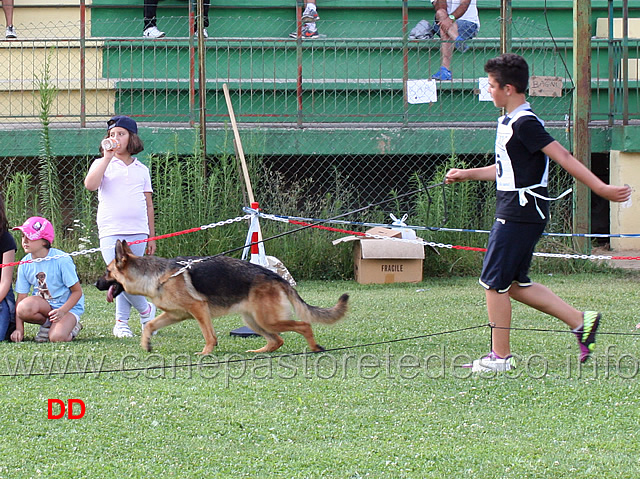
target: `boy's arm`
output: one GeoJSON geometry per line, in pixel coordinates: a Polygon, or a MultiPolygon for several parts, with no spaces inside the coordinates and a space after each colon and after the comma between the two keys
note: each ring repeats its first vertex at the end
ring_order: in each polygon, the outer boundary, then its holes
{"type": "Polygon", "coordinates": [[[78,302],[82,296],[83,292],[79,281],[69,288],[71,292],[67,300],[60,308],[56,309],[52,309],[49,313],[49,318],[52,322],[56,322],[62,319],[78,302]]]}
{"type": "MultiPolygon", "coordinates": [[[[22,320],[18,314],[15,315],[16,323],[16,327],[15,331],[11,334],[10,339],[14,342],[21,342],[24,338],[24,324],[22,320]]],[[[19,303],[29,295],[22,293],[18,293],[16,301],[16,310],[19,303]]]]}
{"type": "Polygon", "coordinates": [[[480,168],[462,169],[453,168],[448,171],[445,177],[445,183],[447,184],[472,180],[489,181],[495,181],[496,175],[496,165],[493,164],[489,166],[480,168]]]}
{"type": "Polygon", "coordinates": [[[570,174],[588,187],[596,194],[610,201],[619,202],[624,202],[630,198],[632,190],[630,186],[620,186],[608,185],[601,180],[583,164],[579,161],[557,141],[554,141],[541,150],[546,154],[546,155],[557,163],[570,174]]]}

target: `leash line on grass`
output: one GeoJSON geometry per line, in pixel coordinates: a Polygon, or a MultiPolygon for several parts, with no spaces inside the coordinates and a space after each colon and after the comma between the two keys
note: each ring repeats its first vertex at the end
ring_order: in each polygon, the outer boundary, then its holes
{"type": "Polygon", "coordinates": [[[267,359],[271,361],[286,358],[305,356],[366,347],[388,344],[444,335],[457,333],[482,328],[490,327],[489,323],[473,326],[409,337],[355,345],[327,349],[318,352],[306,351],[295,353],[280,354],[272,356],[258,355],[252,357],[235,359],[222,361],[180,364],[147,366],[143,367],[103,369],[89,371],[85,370],[81,371],[52,371],[32,373],[34,372],[20,374],[16,373],[0,373],[0,378],[9,377],[19,377],[64,376],[68,375],[73,376],[84,375],[137,372],[171,369],[178,369],[196,367],[213,367],[217,366],[251,362],[267,359]]]}
{"type": "MultiPolygon", "coordinates": [[[[484,324],[408,337],[327,349],[319,352],[306,351],[269,356],[260,354],[252,357],[210,362],[164,365],[157,365],[140,367],[104,369],[94,370],[56,371],[20,373],[0,373],[0,378],[13,377],[49,377],[108,374],[113,373],[123,373],[172,369],[179,369],[196,367],[200,368],[245,363],[264,360],[278,360],[284,358],[298,357],[381,345],[458,333],[482,328],[499,329],[505,329],[519,331],[560,333],[572,333],[572,330],[563,330],[539,328],[505,327],[499,327],[489,323],[484,324]]],[[[632,336],[640,336],[640,333],[626,332],[599,332],[598,335],[632,336]]]]}

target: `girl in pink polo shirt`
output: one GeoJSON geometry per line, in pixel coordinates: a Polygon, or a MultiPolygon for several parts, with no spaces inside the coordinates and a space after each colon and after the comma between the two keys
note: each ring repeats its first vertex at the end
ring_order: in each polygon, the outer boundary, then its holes
{"type": "MultiPolygon", "coordinates": [[[[139,137],[136,121],[126,116],[115,116],[107,122],[108,129],[100,149],[103,156],[93,162],[85,179],[85,187],[91,191],[97,190],[99,199],[97,222],[103,258],[108,265],[115,258],[115,244],[118,239],[125,240],[130,243],[155,236],[152,191],[149,169],[133,156],[143,150],[143,143],[139,137]]],[[[131,306],[138,310],[142,327],[155,316],[156,308],[142,296],[132,295],[123,292],[115,298],[116,308],[116,319],[113,334],[118,338],[134,336],[128,324],[131,306]]],[[[151,240],[145,243],[130,244],[134,254],[141,256],[145,253],[153,255],[156,249],[155,241],[151,240]]]]}

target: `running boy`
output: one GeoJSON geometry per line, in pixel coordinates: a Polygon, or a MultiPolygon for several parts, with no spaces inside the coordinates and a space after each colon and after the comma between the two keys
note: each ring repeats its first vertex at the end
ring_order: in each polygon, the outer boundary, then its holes
{"type": "MultiPolygon", "coordinates": [[[[20,264],[17,273],[16,288],[17,297],[16,304],[16,328],[11,337],[12,342],[21,342],[24,338],[24,323],[39,324],[40,328],[35,338],[35,342],[68,342],[75,338],[82,328],[80,317],[84,311],[84,297],[73,261],[68,255],[56,259],[20,264]],[[32,289],[32,296],[28,295],[32,289]]],[[[47,219],[40,217],[31,217],[21,226],[12,229],[22,231],[22,245],[26,255],[21,261],[26,261],[64,254],[64,252],[51,247],[55,235],[53,226],[47,219]]]]}
{"type": "Polygon", "coordinates": [[[543,285],[531,282],[528,273],[535,246],[544,231],[549,213],[547,184],[549,157],[574,177],[600,196],[610,201],[623,202],[630,198],[631,190],[630,186],[614,186],[605,184],[548,134],[541,121],[532,111],[525,98],[529,75],[528,65],[522,57],[514,54],[504,54],[487,62],[485,66],[489,81],[489,88],[495,107],[506,109],[507,114],[498,120],[495,164],[483,168],[451,169],[446,175],[445,182],[450,183],[472,180],[496,181],[497,188],[495,221],[490,234],[479,282],[485,289],[489,321],[495,326],[492,330],[492,350],[489,355],[470,364],[474,371],[508,370],[515,366],[510,350],[511,298],[557,318],[569,326],[578,339],[581,363],[587,360],[595,345],[595,337],[601,316],[595,311],[581,312],[568,304],[543,285]]]}

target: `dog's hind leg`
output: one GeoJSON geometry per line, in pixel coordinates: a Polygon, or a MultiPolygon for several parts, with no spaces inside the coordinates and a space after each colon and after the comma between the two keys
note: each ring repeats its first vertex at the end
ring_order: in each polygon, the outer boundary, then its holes
{"type": "Polygon", "coordinates": [[[320,352],[326,350],[316,343],[311,326],[309,323],[289,319],[290,315],[288,312],[288,303],[286,308],[265,308],[255,312],[255,320],[266,333],[265,336],[269,342],[267,335],[274,335],[281,339],[279,333],[287,331],[294,331],[304,336],[308,343],[310,350],[316,352],[320,352]]]}
{"type": "Polygon", "coordinates": [[[271,330],[278,333],[286,331],[293,331],[302,335],[306,340],[311,351],[316,352],[321,352],[325,350],[325,348],[319,345],[315,340],[312,328],[310,324],[302,321],[290,320],[282,320],[268,324],[271,330]]]}
{"type": "Polygon", "coordinates": [[[284,341],[279,335],[265,330],[255,321],[252,315],[248,313],[244,313],[242,316],[247,326],[267,340],[267,344],[262,348],[255,350],[248,350],[247,352],[259,353],[276,351],[277,349],[281,347],[284,341]]]}

